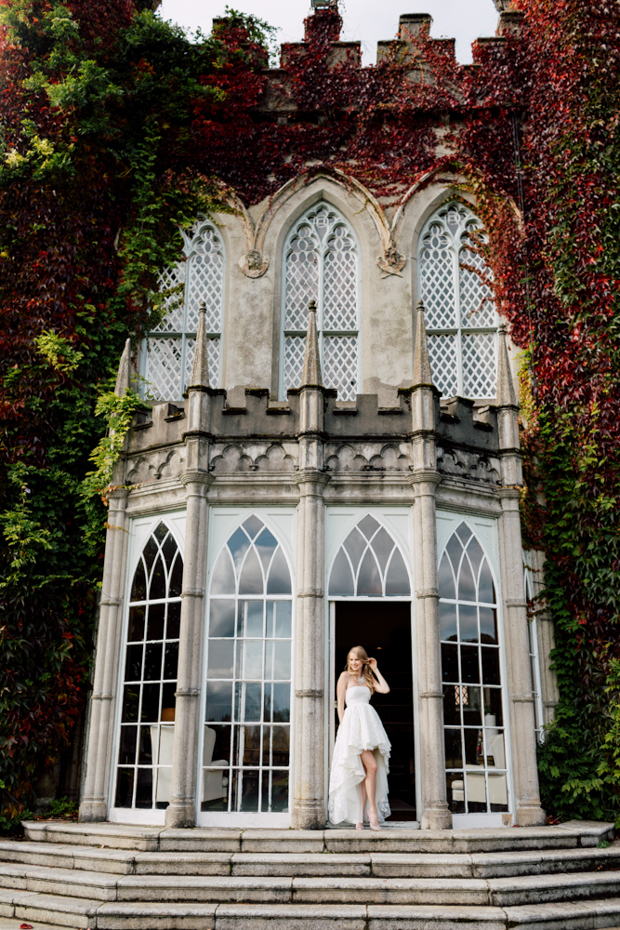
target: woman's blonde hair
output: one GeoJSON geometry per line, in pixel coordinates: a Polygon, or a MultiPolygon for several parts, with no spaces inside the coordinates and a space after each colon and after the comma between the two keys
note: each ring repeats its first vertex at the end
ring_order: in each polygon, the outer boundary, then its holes
{"type": "Polygon", "coordinates": [[[347,656],[347,661],[345,669],[347,671],[352,675],[353,673],[349,666],[349,658],[351,653],[354,653],[362,663],[362,676],[372,693],[374,693],[375,687],[375,679],[368,662],[368,655],[363,646],[356,646],[349,649],[347,656]]]}

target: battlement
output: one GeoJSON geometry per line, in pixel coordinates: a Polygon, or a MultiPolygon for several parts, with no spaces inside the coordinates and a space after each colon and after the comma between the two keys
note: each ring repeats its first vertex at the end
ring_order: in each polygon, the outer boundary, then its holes
{"type": "MultiPolygon", "coordinates": [[[[300,389],[288,390],[286,403],[270,400],[268,389],[245,389],[245,405],[233,406],[228,404],[225,390],[208,389],[211,405],[209,434],[215,442],[226,439],[247,440],[296,441],[300,432],[300,389]]],[[[407,440],[413,433],[411,399],[412,389],[401,389],[398,394],[398,407],[380,407],[378,394],[359,394],[354,402],[340,403],[334,390],[324,389],[324,437],[326,441],[365,439],[390,440],[407,440]]],[[[438,394],[434,405],[437,442],[480,452],[494,452],[498,450],[497,410],[494,406],[476,407],[474,401],[457,397],[441,402],[438,394]]],[[[186,402],[180,403],[156,403],[150,409],[145,407],[134,416],[128,442],[128,453],[134,454],[183,442],[187,429],[186,402]]]]}

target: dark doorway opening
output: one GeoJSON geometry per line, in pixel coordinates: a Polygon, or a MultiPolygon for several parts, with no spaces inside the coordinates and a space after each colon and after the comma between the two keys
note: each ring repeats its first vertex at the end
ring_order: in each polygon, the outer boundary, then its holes
{"type": "Polygon", "coordinates": [[[392,745],[389,780],[389,798],[392,814],[388,821],[416,821],[412,667],[411,626],[411,605],[407,602],[390,602],[383,600],[373,603],[350,601],[336,603],[335,662],[336,682],[345,665],[348,650],[355,645],[362,645],[371,657],[376,657],[380,669],[391,689],[388,695],[375,694],[371,700],[381,719],[392,745]]]}

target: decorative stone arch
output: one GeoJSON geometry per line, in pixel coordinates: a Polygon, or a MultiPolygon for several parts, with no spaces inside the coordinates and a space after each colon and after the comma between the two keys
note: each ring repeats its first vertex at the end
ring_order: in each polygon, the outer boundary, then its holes
{"type": "MultiPolygon", "coordinates": [[[[252,233],[252,248],[262,255],[268,248],[266,242],[270,227],[277,213],[301,192],[306,192],[305,201],[310,194],[310,190],[317,182],[325,186],[325,192],[321,196],[330,201],[329,189],[332,189],[336,197],[342,204],[342,212],[346,214],[346,204],[352,196],[357,202],[357,207],[352,212],[353,216],[365,212],[372,218],[380,242],[380,253],[376,259],[385,274],[400,274],[405,261],[397,252],[386,216],[380,204],[368,188],[356,179],[337,169],[330,172],[319,171],[311,177],[293,178],[280,188],[271,199],[257,221],[252,233]]],[[[351,215],[348,220],[355,226],[351,215]]],[[[335,206],[341,208],[336,201],[335,206]]],[[[289,215],[289,222],[293,221],[289,215]]]]}

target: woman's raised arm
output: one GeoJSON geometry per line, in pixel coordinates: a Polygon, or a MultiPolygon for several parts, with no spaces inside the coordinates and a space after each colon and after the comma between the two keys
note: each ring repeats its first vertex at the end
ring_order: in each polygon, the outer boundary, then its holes
{"type": "Polygon", "coordinates": [[[374,658],[369,658],[368,663],[377,680],[375,687],[375,691],[382,694],[387,694],[390,692],[390,688],[386,681],[379,670],[377,664],[377,660],[374,658]]]}

